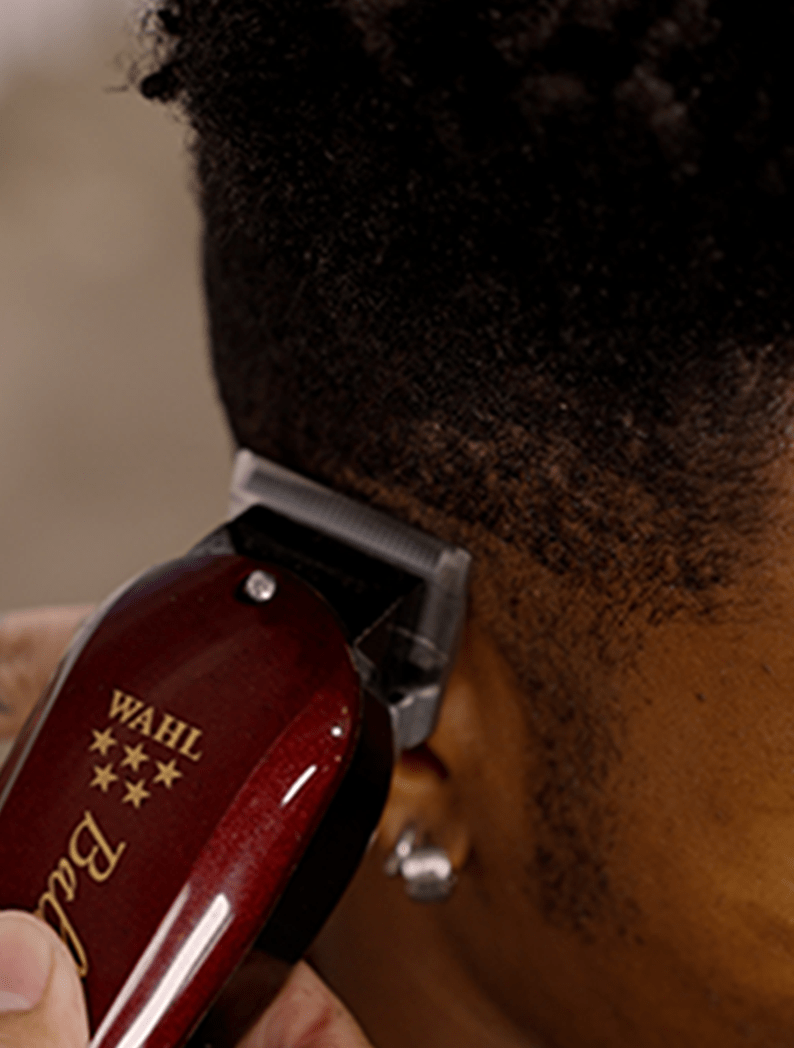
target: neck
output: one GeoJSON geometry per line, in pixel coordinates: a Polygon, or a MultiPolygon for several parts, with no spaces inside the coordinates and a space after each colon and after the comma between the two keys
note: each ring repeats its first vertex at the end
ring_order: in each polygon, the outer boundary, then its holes
{"type": "Polygon", "coordinates": [[[350,1008],[376,1048],[402,1048],[406,1044],[436,1048],[541,1048],[540,1043],[517,1029],[470,975],[455,939],[455,898],[443,904],[420,904],[407,899],[399,880],[391,881],[382,873],[380,852],[373,847],[348,892],[314,946],[310,958],[322,976],[350,1008]]]}

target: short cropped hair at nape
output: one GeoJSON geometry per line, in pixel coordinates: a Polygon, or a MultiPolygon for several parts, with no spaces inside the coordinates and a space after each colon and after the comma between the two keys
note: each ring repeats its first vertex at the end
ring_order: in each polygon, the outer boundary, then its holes
{"type": "Polygon", "coordinates": [[[619,750],[619,717],[594,671],[577,678],[571,651],[588,642],[599,659],[607,646],[578,621],[576,594],[556,610],[534,596],[534,572],[645,610],[653,621],[690,601],[702,608],[736,577],[768,522],[772,471],[790,421],[794,303],[794,127],[789,110],[794,91],[794,3],[783,0],[397,0],[161,0],[145,96],[180,102],[193,127],[199,198],[205,221],[204,264],[215,373],[236,439],[241,443],[343,488],[365,494],[473,548],[479,567],[474,593],[530,699],[532,730],[542,738],[546,781],[535,797],[542,824],[532,865],[546,910],[585,928],[608,899],[608,827],[585,801],[597,795],[619,750]]]}

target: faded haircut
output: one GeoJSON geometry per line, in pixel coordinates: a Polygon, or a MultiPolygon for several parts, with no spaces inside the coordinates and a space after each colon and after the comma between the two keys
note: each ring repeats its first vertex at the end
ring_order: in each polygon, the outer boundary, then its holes
{"type": "Polygon", "coordinates": [[[580,586],[659,616],[690,600],[703,603],[733,580],[764,528],[771,492],[768,467],[783,448],[792,369],[794,98],[794,4],[784,1],[659,0],[167,0],[158,7],[156,60],[140,86],[147,97],[179,101],[191,121],[203,215],[205,276],[215,374],[237,442],[338,486],[360,492],[471,546],[480,562],[485,615],[532,702],[534,729],[545,742],[548,781],[535,798],[550,834],[532,861],[545,889],[544,904],[587,924],[605,894],[604,829],[576,814],[607,775],[605,752],[619,753],[614,712],[570,675],[565,650],[552,644],[580,586]],[[538,610],[531,585],[535,568],[569,594],[556,610],[538,610]]]}

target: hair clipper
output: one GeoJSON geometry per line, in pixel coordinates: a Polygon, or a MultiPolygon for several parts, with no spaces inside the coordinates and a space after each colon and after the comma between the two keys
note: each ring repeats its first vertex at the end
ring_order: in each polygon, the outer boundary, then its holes
{"type": "Polygon", "coordinates": [[[180,559],[152,569],[115,593],[85,622],[20,735],[0,777],[0,907],[30,909],[54,926],[70,949],[86,989],[93,1048],[170,1048],[182,1044],[253,943],[291,963],[303,954],[336,903],[360,861],[385,803],[394,752],[420,745],[433,729],[464,619],[469,554],[243,450],[237,457],[232,488],[232,518],[180,559]]]}

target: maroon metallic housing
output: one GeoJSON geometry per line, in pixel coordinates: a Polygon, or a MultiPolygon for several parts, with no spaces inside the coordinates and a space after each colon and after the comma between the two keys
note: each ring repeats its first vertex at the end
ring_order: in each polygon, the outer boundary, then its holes
{"type": "Polygon", "coordinates": [[[57,676],[30,719],[0,778],[0,906],[36,911],[62,934],[84,979],[94,1048],[164,1048],[182,1043],[264,925],[264,945],[291,961],[306,948],[354,870],[385,798],[390,770],[390,741],[386,712],[363,696],[343,628],[323,598],[289,571],[245,556],[226,554],[189,557],[151,572],[123,593],[88,637],[68,673],[57,676]],[[261,605],[246,599],[242,584],[251,572],[266,567],[279,585],[274,599],[261,605]]]}

